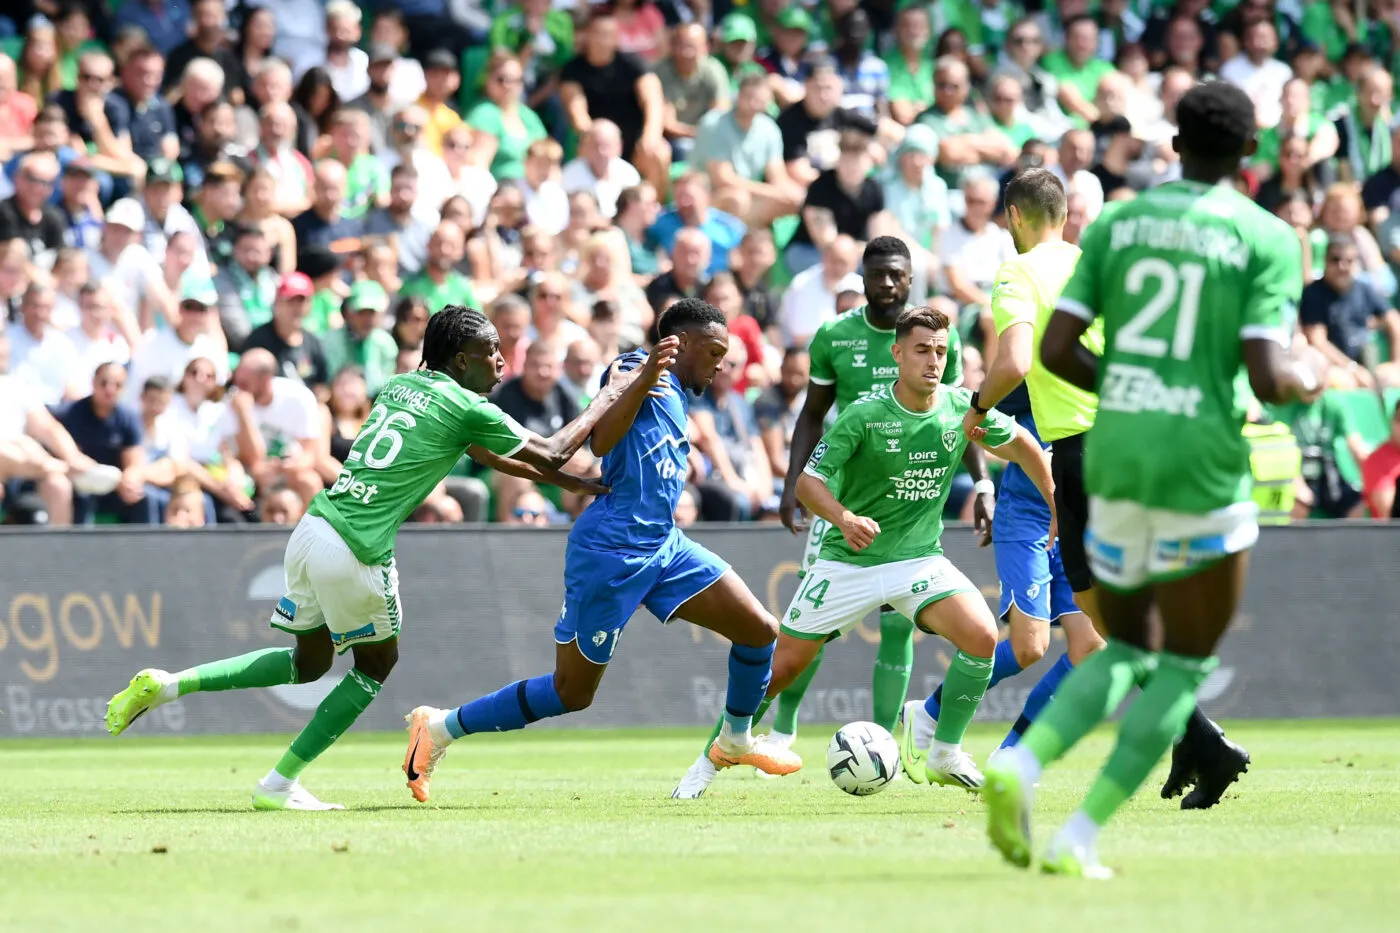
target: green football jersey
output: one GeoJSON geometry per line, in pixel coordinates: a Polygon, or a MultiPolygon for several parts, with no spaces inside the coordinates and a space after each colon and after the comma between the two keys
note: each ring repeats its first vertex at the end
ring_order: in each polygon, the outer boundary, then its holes
{"type": "MultiPolygon", "coordinates": [[[[832,526],[823,539],[819,557],[865,567],[940,554],[943,513],[951,482],[969,442],[961,423],[970,407],[971,391],[946,386],[939,388],[933,409],[927,412],[911,412],[898,402],[890,385],[883,383],[843,410],[813,452],[804,471],[824,482],[847,510],[876,521],[882,529],[869,547],[857,553],[849,549],[838,527],[832,526]]],[[[983,425],[989,430],[983,443],[994,448],[1010,441],[1018,428],[1013,418],[992,409],[983,425]]]]}
{"type": "MultiPolygon", "coordinates": [[[[837,409],[842,410],[878,385],[885,385],[896,379],[898,374],[891,348],[894,342],[894,331],[875,328],[867,319],[865,306],[861,306],[821,325],[809,344],[811,382],[820,385],[835,385],[837,409]]],[[[942,379],[943,385],[958,386],[962,382],[961,340],[955,325],[949,328],[949,344],[946,367],[942,379]]]]}
{"type": "Polygon", "coordinates": [[[1250,498],[1249,446],[1242,434],[1250,392],[1242,354],[1243,340],[1265,338],[1290,346],[1302,284],[1300,242],[1292,228],[1230,187],[1178,181],[1153,189],[1130,201],[1110,204],[1082,236],[1083,255],[1057,306],[1086,320],[1103,319],[1105,347],[1098,378],[1099,412],[1085,443],[1085,484],[1090,495],[1183,513],[1203,514],[1250,498]]]}
{"type": "Polygon", "coordinates": [[[334,486],[315,495],[307,511],[329,522],[363,564],[376,565],[389,561],[398,528],[448,474],[468,446],[477,445],[501,456],[511,456],[526,444],[527,432],[493,403],[460,386],[445,373],[421,370],[394,377],[384,385],[370,414],[356,438],[334,486]]]}

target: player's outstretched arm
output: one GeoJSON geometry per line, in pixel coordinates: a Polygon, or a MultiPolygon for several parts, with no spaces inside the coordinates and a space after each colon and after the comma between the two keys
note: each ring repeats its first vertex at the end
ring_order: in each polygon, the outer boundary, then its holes
{"type": "Polygon", "coordinates": [[[797,477],[796,494],[805,508],[839,528],[848,545],[855,551],[860,551],[869,546],[880,531],[880,526],[875,520],[852,513],[839,502],[823,480],[804,471],[797,477]]]}
{"type": "Polygon", "coordinates": [[[499,456],[480,446],[474,445],[467,448],[468,455],[484,466],[508,475],[556,486],[566,491],[582,495],[600,495],[609,491],[607,487],[598,482],[555,469],[541,469],[513,459],[499,456]]]}
{"type": "Polygon", "coordinates": [[[1081,343],[1080,339],[1092,322],[1078,315],[1060,308],[1051,316],[1042,339],[1040,350],[1041,361],[1051,373],[1086,391],[1097,392],[1097,376],[1100,358],[1081,343]]]}
{"type": "Polygon", "coordinates": [[[617,400],[601,412],[595,427],[591,428],[592,438],[591,446],[594,454],[601,457],[613,449],[631,427],[643,403],[675,361],[680,339],[674,335],[662,340],[651,350],[643,364],[626,373],[620,373],[615,362],[604,391],[621,385],[617,400]]]}
{"type": "MultiPolygon", "coordinates": [[[[1051,530],[1046,549],[1055,542],[1057,527],[1057,518],[1054,497],[1054,483],[1051,471],[1049,456],[1025,428],[1018,426],[1011,440],[1003,445],[994,448],[996,453],[1019,466],[1033,483],[1049,507],[1051,514],[1051,530]]],[[[977,439],[976,444],[986,446],[983,441],[977,439]]]]}
{"type": "Polygon", "coordinates": [[[1305,344],[1295,350],[1287,350],[1273,339],[1260,338],[1243,340],[1243,355],[1251,387],[1257,398],[1267,404],[1279,404],[1294,401],[1310,402],[1317,398],[1326,387],[1328,364],[1326,357],[1314,347],[1305,344]]]}
{"type": "Polygon", "coordinates": [[[797,485],[805,465],[820,440],[826,415],[834,403],[836,395],[834,384],[809,383],[804,403],[796,422],[790,447],[789,462],[780,505],[780,517],[784,526],[794,533],[802,529],[797,517],[798,496],[797,485]]]}
{"type": "Polygon", "coordinates": [[[531,434],[524,445],[514,458],[536,468],[556,470],[568,461],[593,434],[594,452],[601,456],[611,449],[631,425],[644,399],[655,387],[662,375],[675,362],[678,338],[672,336],[663,340],[652,350],[644,364],[627,372],[622,372],[617,361],[613,364],[607,381],[582,414],[548,439],[531,434]],[[600,435],[607,441],[600,446],[600,435]]]}

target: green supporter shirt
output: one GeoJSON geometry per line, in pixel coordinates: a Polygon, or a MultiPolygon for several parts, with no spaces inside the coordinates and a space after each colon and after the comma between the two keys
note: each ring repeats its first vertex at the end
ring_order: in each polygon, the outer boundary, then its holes
{"type": "MultiPolygon", "coordinates": [[[[970,105],[964,105],[960,110],[957,119],[933,106],[920,115],[915,122],[932,128],[940,140],[962,135],[980,134],[994,127],[991,117],[979,111],[970,105]]],[[[958,166],[938,165],[937,170],[939,175],[951,189],[957,187],[971,166],[958,166]]]]}
{"type": "Polygon", "coordinates": [[[1350,409],[1332,392],[1326,392],[1310,404],[1297,401],[1268,407],[1267,412],[1274,420],[1288,424],[1303,452],[1301,474],[1305,481],[1312,484],[1327,480],[1329,472],[1335,472],[1339,450],[1344,450],[1347,437],[1359,433],[1350,409]]]}
{"type": "Polygon", "coordinates": [[[394,339],[389,332],[379,327],[372,328],[363,340],[356,340],[344,326],[325,333],[321,339],[329,373],[333,376],[348,365],[358,366],[364,373],[369,394],[372,398],[394,374],[397,363],[398,349],[394,339]]]}
{"type": "Polygon", "coordinates": [[[896,48],[883,57],[889,72],[889,85],[887,95],[889,101],[912,101],[917,103],[921,109],[926,109],[933,104],[934,64],[931,56],[921,57],[916,71],[910,71],[904,55],[896,48]]]}
{"type": "MultiPolygon", "coordinates": [[[[931,411],[915,413],[899,403],[890,384],[881,384],[842,411],[813,452],[804,471],[825,483],[845,509],[878,522],[881,529],[870,546],[859,552],[852,551],[835,525],[823,537],[819,558],[862,566],[872,566],[942,554],[943,511],[951,483],[968,442],[961,423],[970,407],[971,393],[965,389],[940,385],[931,411]]],[[[1015,420],[993,409],[986,418],[986,447],[998,447],[1010,441],[1017,431],[1015,420]]]]}
{"type": "Polygon", "coordinates": [[[516,132],[507,130],[501,108],[491,100],[481,100],[469,111],[464,122],[474,129],[479,130],[496,138],[498,145],[489,170],[497,180],[514,180],[523,178],[526,152],[531,144],[547,135],[541,120],[535,112],[522,104],[517,108],[523,130],[516,132]]]}
{"type": "Polygon", "coordinates": [[[389,173],[382,161],[369,154],[362,154],[354,159],[347,170],[346,191],[341,214],[348,219],[361,218],[379,201],[387,199],[390,186],[389,173]]]}
{"type": "MultiPolygon", "coordinates": [[[[835,386],[837,410],[844,410],[861,396],[868,394],[878,385],[885,385],[898,375],[892,352],[895,331],[879,329],[870,324],[866,316],[865,307],[861,305],[821,325],[809,344],[810,381],[818,385],[835,386]]],[[[943,385],[958,386],[962,380],[961,341],[956,328],[950,328],[947,362],[942,379],[943,385]]]]}
{"type": "Polygon", "coordinates": [[[992,126],[1006,137],[1020,150],[1028,140],[1035,138],[1037,134],[1034,128],[1024,121],[1017,121],[1010,124],[1002,124],[993,117],[992,126]]]}
{"type": "MultiPolygon", "coordinates": [[[[1092,58],[1082,67],[1076,67],[1062,50],[1048,54],[1042,61],[1042,66],[1062,85],[1067,84],[1075,88],[1085,100],[1092,103],[1095,98],[1099,82],[1107,74],[1115,70],[1113,63],[1097,57],[1092,58]]],[[[1081,118],[1072,117],[1076,125],[1083,129],[1087,124],[1081,118]]]]}
{"type": "Polygon", "coordinates": [[[430,314],[434,314],[450,303],[472,308],[478,307],[471,282],[459,272],[453,270],[446,273],[444,280],[440,285],[436,283],[424,272],[410,279],[403,284],[399,292],[399,297],[422,297],[427,304],[430,314]]]}
{"type": "Polygon", "coordinates": [[[978,0],[944,0],[944,2],[930,5],[932,32],[938,37],[952,27],[961,30],[968,43],[968,53],[994,61],[1005,44],[1006,34],[1015,22],[1026,15],[1025,7],[1019,3],[1001,1],[988,5],[978,0]]]}
{"type": "Polygon", "coordinates": [[[695,145],[688,161],[699,170],[706,170],[710,162],[729,162],[740,179],[758,182],[765,181],[768,165],[782,161],[783,145],[781,132],[773,119],[766,114],[756,114],[746,131],[737,124],[732,111],[712,111],[704,115],[696,130],[695,145]]]}
{"type": "MultiPolygon", "coordinates": [[[[1003,264],[997,272],[991,292],[991,307],[997,334],[1016,324],[1030,324],[1033,328],[1033,353],[1031,367],[1025,378],[1037,431],[1046,443],[1088,431],[1094,423],[1096,400],[1093,394],[1078,388],[1049,372],[1042,363],[1038,348],[1057,301],[1078,264],[1081,253],[1078,247],[1062,241],[1041,244],[1003,264]]],[[[1082,343],[1098,356],[1103,352],[1103,322],[1096,319],[1082,339],[1082,343]]]]}
{"type": "Polygon", "coordinates": [[[500,456],[511,456],[525,445],[528,434],[503,411],[483,397],[465,389],[444,373],[421,370],[394,377],[381,391],[334,484],[314,497],[307,512],[327,520],[362,564],[374,567],[391,560],[398,528],[449,473],[469,446],[478,445],[500,456]]]}
{"type": "Polygon", "coordinates": [[[1148,191],[1131,201],[1111,203],[1081,237],[1082,257],[1057,306],[1089,322],[1103,318],[1105,350],[1098,370],[1098,417],[1085,442],[1085,486],[1092,496],[1187,514],[1204,514],[1250,498],[1249,445],[1241,434],[1250,395],[1241,346],[1247,339],[1270,339],[1289,347],[1302,288],[1301,247],[1293,229],[1229,186],[1210,186],[1179,180],[1148,191]]]}
{"type": "MultiPolygon", "coordinates": [[[[1257,135],[1257,150],[1251,161],[1256,165],[1268,165],[1276,172],[1279,167],[1279,157],[1281,142],[1279,127],[1275,126],[1259,131],[1257,135]]],[[[1305,140],[1310,142],[1327,121],[1319,114],[1309,113],[1305,140]]]]}

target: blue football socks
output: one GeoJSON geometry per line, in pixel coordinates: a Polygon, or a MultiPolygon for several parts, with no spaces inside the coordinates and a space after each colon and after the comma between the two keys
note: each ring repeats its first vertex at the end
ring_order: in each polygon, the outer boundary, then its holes
{"type": "Polygon", "coordinates": [[[1026,730],[1052,698],[1059,685],[1073,668],[1069,655],[1065,653],[1057,661],[1040,679],[1028,694],[1021,714],[1002,743],[1001,748],[1011,747],[1017,744],[1026,730]]]}
{"type": "Polygon", "coordinates": [[[551,673],[512,683],[491,694],[486,695],[463,705],[447,716],[446,723],[449,733],[456,739],[468,734],[494,731],[501,732],[517,730],[540,719],[563,715],[567,710],[554,688],[554,675],[551,673]]]}
{"type": "Polygon", "coordinates": [[[740,734],[749,731],[754,715],[764,698],[772,674],[772,663],[776,641],[762,647],[732,645],[728,664],[729,676],[724,717],[732,733],[740,734]]]}

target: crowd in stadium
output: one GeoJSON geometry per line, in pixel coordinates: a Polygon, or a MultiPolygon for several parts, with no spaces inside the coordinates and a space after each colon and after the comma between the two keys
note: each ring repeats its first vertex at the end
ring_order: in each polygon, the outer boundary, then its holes
{"type": "MultiPolygon", "coordinates": [[[[574,417],[617,353],[646,343],[658,315],[678,297],[702,296],[730,318],[731,354],[711,389],[691,408],[691,485],[677,520],[772,520],[788,465],[787,443],[808,382],[807,342],[823,322],[862,304],[862,243],[884,233],[907,240],[915,257],[911,300],[951,309],[963,335],[965,381],[974,387],[996,342],[987,293],[998,265],[1015,253],[997,202],[1018,168],[1052,167],[1069,191],[1071,240],[1111,201],[1175,177],[1174,105],[1197,80],[1235,81],[1256,103],[1259,151],[1239,172],[1238,187],[1297,229],[1306,266],[1298,335],[1330,358],[1332,390],[1310,407],[1256,414],[1292,436],[1303,453],[1292,516],[1391,518],[1400,470],[1400,312],[1400,123],[1393,112],[1393,75],[1400,66],[1400,5],[1393,0],[1045,0],[618,1],[546,0],[17,0],[0,10],[0,278],[7,325],[0,333],[0,508],[10,524],[293,522],[338,469],[384,380],[418,366],[427,318],[447,303],[483,308],[498,329],[507,372],[495,400],[527,428],[546,436],[574,417]]],[[[557,490],[486,472],[466,459],[414,520],[565,524],[583,504],[557,490]]],[[[968,483],[949,511],[969,509],[968,483]]],[[[570,469],[597,472],[582,452],[570,469]]]]}

